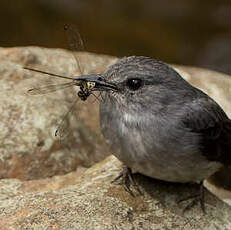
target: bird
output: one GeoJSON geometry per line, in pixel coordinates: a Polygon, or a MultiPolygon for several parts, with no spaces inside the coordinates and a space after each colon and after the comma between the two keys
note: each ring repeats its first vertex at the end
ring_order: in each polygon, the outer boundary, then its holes
{"type": "Polygon", "coordinates": [[[133,172],[137,172],[149,177],[165,181],[185,183],[198,182],[200,185],[200,192],[196,195],[194,200],[185,208],[188,209],[199,201],[204,212],[204,192],[203,181],[213,175],[224,167],[231,165],[231,157],[230,153],[231,145],[231,121],[221,107],[210,97],[199,89],[193,86],[180,76],[180,74],[167,64],[161,61],[149,57],[139,56],[130,56],[122,58],[102,74],[98,74],[88,77],[82,77],[78,79],[89,81],[95,83],[94,90],[103,92],[102,100],[100,102],[100,127],[106,141],[115,156],[124,164],[124,168],[122,172],[116,179],[122,177],[124,184],[124,188],[131,193],[130,186],[132,184],[138,189],[133,177],[133,172]]]}

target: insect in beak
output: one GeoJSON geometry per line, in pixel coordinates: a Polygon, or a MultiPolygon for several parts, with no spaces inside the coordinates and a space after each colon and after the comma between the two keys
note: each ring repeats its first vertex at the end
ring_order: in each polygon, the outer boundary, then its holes
{"type": "Polygon", "coordinates": [[[82,82],[80,81],[85,81],[87,82],[87,86],[89,90],[96,91],[116,90],[118,90],[118,89],[115,84],[107,82],[105,80],[102,75],[98,74],[96,75],[89,75],[81,76],[75,79],[76,80],[82,82]]]}

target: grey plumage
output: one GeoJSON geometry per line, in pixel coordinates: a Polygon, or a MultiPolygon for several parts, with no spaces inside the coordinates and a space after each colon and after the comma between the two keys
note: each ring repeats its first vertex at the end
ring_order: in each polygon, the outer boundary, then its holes
{"type": "Polygon", "coordinates": [[[174,70],[165,63],[146,57],[141,57],[134,56],[123,58],[102,75],[106,82],[110,82],[119,88],[115,91],[106,91],[103,100],[100,105],[100,116],[101,128],[107,142],[111,148],[115,156],[123,162],[130,168],[145,175],[162,180],[177,182],[188,182],[204,180],[213,174],[225,164],[230,164],[230,154],[228,153],[230,145],[230,121],[219,105],[204,93],[187,82],[174,70]],[[128,79],[141,79],[142,86],[136,90],[131,90],[127,84],[128,79]]]}

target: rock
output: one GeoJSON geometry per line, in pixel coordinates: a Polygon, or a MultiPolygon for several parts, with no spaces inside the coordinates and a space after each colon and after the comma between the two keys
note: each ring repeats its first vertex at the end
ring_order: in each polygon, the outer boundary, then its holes
{"type": "MultiPolygon", "coordinates": [[[[93,102],[89,100],[76,106],[73,116],[69,118],[70,127],[68,137],[61,142],[53,137],[54,131],[64,115],[69,109],[76,97],[76,91],[70,88],[41,96],[28,96],[26,93],[31,86],[36,86],[61,83],[64,80],[32,72],[23,69],[23,66],[28,66],[47,71],[67,76],[75,76],[79,75],[76,63],[71,53],[60,49],[49,49],[34,47],[24,47],[20,48],[0,48],[0,66],[1,82],[0,86],[1,102],[0,106],[1,118],[0,125],[1,129],[0,138],[0,178],[18,178],[24,180],[37,179],[62,174],[73,171],[80,166],[90,166],[104,158],[110,151],[104,143],[103,138],[99,130],[98,107],[98,102],[93,102]]],[[[192,67],[178,66],[173,66],[184,78],[207,93],[217,101],[229,115],[231,114],[230,99],[230,77],[227,75],[204,69],[192,67]]],[[[80,64],[85,74],[94,73],[101,73],[109,66],[115,62],[117,58],[86,53],[78,53],[80,64]]]]}
{"type": "Polygon", "coordinates": [[[181,198],[197,191],[196,186],[166,183],[154,180],[140,175],[136,175],[137,181],[144,194],[133,197],[128,194],[120,185],[112,184],[111,181],[117,176],[121,169],[121,164],[114,156],[110,156],[103,161],[90,168],[80,175],[73,173],[62,176],[58,176],[48,179],[42,179],[47,182],[44,190],[44,184],[36,180],[23,182],[16,179],[9,179],[1,180],[0,189],[0,229],[36,229],[40,230],[51,229],[77,229],[86,230],[97,229],[122,229],[126,230],[133,229],[210,229],[230,229],[231,221],[231,208],[217,199],[206,191],[206,209],[207,215],[202,213],[199,204],[183,215],[182,211],[186,204],[185,203],[177,204],[176,201],[181,198]],[[70,181],[64,184],[62,184],[66,181],[70,181]]]}
{"type": "MultiPolygon", "coordinates": [[[[34,47],[0,48],[0,70],[1,82],[0,87],[1,101],[0,108],[1,118],[0,125],[1,129],[0,138],[0,178],[18,178],[16,179],[0,179],[0,229],[230,229],[231,217],[230,208],[207,192],[206,197],[207,204],[206,208],[208,214],[204,215],[198,206],[183,215],[182,210],[185,204],[176,205],[176,200],[197,191],[196,185],[182,185],[160,182],[137,174],[137,178],[140,188],[145,192],[143,196],[132,197],[123,190],[121,186],[109,183],[120,172],[120,163],[112,156],[86,170],[85,166],[90,166],[104,158],[111,152],[105,144],[99,130],[98,107],[98,102],[94,103],[90,100],[77,106],[73,116],[69,118],[70,132],[66,139],[62,141],[53,138],[52,134],[63,115],[70,107],[76,97],[76,91],[72,89],[63,90],[45,95],[39,96],[29,96],[25,93],[30,87],[64,82],[61,80],[24,70],[23,66],[32,66],[39,69],[67,76],[76,76],[80,74],[75,72],[75,63],[69,52],[57,49],[45,49],[34,47]]],[[[187,80],[207,93],[217,101],[230,117],[231,80],[227,75],[203,69],[176,65],[172,66],[187,80]]],[[[78,53],[85,73],[103,72],[107,67],[115,62],[117,58],[86,53],[78,53]]],[[[231,201],[230,191],[222,191],[211,181],[205,181],[206,187],[228,203],[231,201]]]]}
{"type": "MultiPolygon", "coordinates": [[[[76,106],[75,111],[68,121],[70,122],[69,134],[67,138],[61,142],[54,137],[54,132],[61,121],[63,116],[70,108],[72,104],[77,98],[76,91],[72,88],[63,89],[56,92],[40,96],[29,96],[26,93],[29,88],[43,85],[64,83],[64,80],[40,74],[23,69],[24,66],[28,66],[68,76],[75,76],[81,74],[75,72],[76,63],[71,53],[63,50],[55,49],[45,49],[33,47],[28,47],[24,48],[12,48],[0,50],[0,74],[1,78],[0,91],[1,102],[0,107],[1,118],[0,125],[1,129],[0,138],[0,178],[17,178],[25,180],[44,178],[55,175],[63,174],[73,171],[80,165],[89,167],[94,163],[101,160],[110,153],[109,149],[105,145],[99,129],[98,108],[98,101],[93,103],[89,100],[85,103],[80,103],[76,106]]],[[[111,65],[115,60],[115,58],[105,56],[83,53],[78,55],[81,61],[81,66],[84,67],[84,73],[103,72],[107,66],[111,65]]]]}

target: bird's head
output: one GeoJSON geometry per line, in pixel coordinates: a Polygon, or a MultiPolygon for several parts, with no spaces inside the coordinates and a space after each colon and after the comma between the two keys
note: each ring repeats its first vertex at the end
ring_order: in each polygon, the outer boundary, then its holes
{"type": "Polygon", "coordinates": [[[96,75],[91,80],[97,82],[96,86],[94,90],[105,91],[105,101],[109,103],[114,104],[119,107],[128,108],[141,111],[148,109],[150,112],[150,105],[157,110],[179,99],[183,100],[184,92],[189,92],[190,85],[172,68],[166,64],[160,61],[146,57],[140,56],[131,56],[120,59],[117,63],[113,65],[104,73],[100,75],[96,75]]]}

